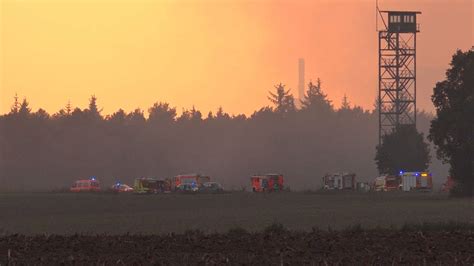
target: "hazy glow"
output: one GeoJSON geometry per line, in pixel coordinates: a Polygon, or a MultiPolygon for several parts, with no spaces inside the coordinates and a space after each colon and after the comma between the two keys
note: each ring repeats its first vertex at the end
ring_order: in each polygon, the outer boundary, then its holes
{"type": "MultiPolygon", "coordinates": [[[[305,57],[307,81],[321,77],[324,88],[337,107],[345,93],[351,102],[371,109],[376,95],[377,81],[377,36],[375,30],[374,1],[331,1],[327,0],[249,1],[232,0],[196,1],[134,1],[86,0],[82,1],[0,0],[0,45],[0,113],[8,112],[15,92],[21,97],[26,96],[35,110],[41,106],[51,113],[58,111],[70,100],[74,106],[85,107],[90,94],[95,94],[107,115],[121,107],[128,110],[138,107],[146,109],[156,101],[166,101],[180,108],[190,108],[194,105],[205,112],[223,106],[226,111],[233,113],[249,113],[267,104],[267,91],[280,81],[291,88],[296,96],[298,57],[305,57]]],[[[420,20],[422,33],[418,36],[419,106],[427,109],[431,108],[429,97],[436,81],[442,78],[452,55],[457,48],[468,49],[474,44],[473,31],[473,6],[471,0],[379,0],[384,9],[398,9],[419,10],[423,12],[420,20]]]]}

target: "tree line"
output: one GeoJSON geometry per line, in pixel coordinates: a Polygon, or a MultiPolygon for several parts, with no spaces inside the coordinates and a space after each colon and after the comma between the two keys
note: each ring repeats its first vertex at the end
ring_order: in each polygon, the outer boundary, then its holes
{"type": "MultiPolygon", "coordinates": [[[[360,180],[370,181],[378,174],[374,162],[377,134],[378,116],[375,110],[369,111],[357,106],[351,106],[345,96],[341,108],[335,108],[323,91],[320,79],[308,84],[305,97],[298,109],[290,90],[280,83],[268,93],[270,106],[263,107],[249,116],[228,114],[222,108],[204,115],[194,107],[178,114],[176,108],[167,103],[157,102],[146,111],[139,109],[127,112],[121,109],[109,115],[103,115],[97,98],[92,95],[87,108],[83,109],[67,104],[64,108],[53,114],[49,114],[42,108],[33,113],[26,99],[20,100],[16,97],[9,113],[0,117],[0,190],[18,190],[49,189],[67,187],[77,178],[98,177],[103,183],[110,184],[118,180],[129,183],[138,177],[150,177],[163,178],[185,173],[200,173],[209,175],[229,188],[240,188],[248,185],[251,174],[277,172],[286,175],[286,184],[293,189],[315,189],[320,187],[321,177],[327,173],[344,171],[357,173],[360,180]]],[[[423,112],[417,115],[421,131],[427,132],[432,116],[423,112]]],[[[434,169],[442,169],[439,162],[435,160],[434,169]]]]}
{"type": "Polygon", "coordinates": [[[436,84],[432,98],[436,113],[436,117],[424,112],[418,113],[417,127],[399,127],[391,134],[384,136],[382,145],[377,146],[378,138],[377,134],[378,116],[376,109],[370,111],[351,105],[345,96],[340,108],[336,109],[323,91],[320,79],[308,84],[305,96],[298,109],[290,90],[280,83],[269,92],[268,99],[271,105],[263,107],[249,116],[228,114],[222,108],[204,115],[194,107],[179,114],[169,103],[157,102],[146,111],[138,109],[128,113],[121,109],[110,115],[102,115],[96,96],[91,97],[87,109],[73,108],[69,103],[62,109],[51,115],[41,108],[33,113],[26,98],[21,101],[16,96],[9,113],[0,117],[0,191],[66,188],[74,179],[95,176],[109,184],[118,180],[129,183],[138,177],[150,177],[163,178],[190,172],[207,174],[230,188],[247,186],[251,174],[277,172],[286,175],[286,184],[295,189],[315,189],[319,187],[322,174],[333,172],[355,172],[362,181],[372,180],[378,172],[395,173],[400,167],[423,170],[429,166],[438,185],[446,179],[447,170],[440,160],[449,165],[449,173],[456,182],[455,195],[474,196],[474,51],[465,52],[458,51],[453,58],[444,80],[436,84]],[[432,142],[427,144],[425,136],[432,142]]]}

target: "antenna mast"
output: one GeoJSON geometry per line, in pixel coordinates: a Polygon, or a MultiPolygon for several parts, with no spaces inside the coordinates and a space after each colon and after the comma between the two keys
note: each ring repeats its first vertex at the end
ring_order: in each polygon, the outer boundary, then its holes
{"type": "Polygon", "coordinates": [[[376,21],[376,32],[378,32],[378,19],[379,13],[378,0],[376,0],[376,11],[375,9],[376,13],[375,11],[376,21]]]}

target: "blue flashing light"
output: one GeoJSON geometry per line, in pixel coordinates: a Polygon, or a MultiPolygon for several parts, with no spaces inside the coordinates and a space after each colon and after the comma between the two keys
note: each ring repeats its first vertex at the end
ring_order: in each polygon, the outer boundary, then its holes
{"type": "Polygon", "coordinates": [[[399,175],[403,175],[403,171],[398,172],[401,174],[399,175]]]}
{"type": "Polygon", "coordinates": [[[93,175],[91,178],[92,181],[95,181],[96,179],[93,175]]]}

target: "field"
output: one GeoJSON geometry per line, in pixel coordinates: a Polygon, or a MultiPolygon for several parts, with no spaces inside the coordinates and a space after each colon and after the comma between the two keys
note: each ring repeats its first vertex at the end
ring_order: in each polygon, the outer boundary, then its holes
{"type": "Polygon", "coordinates": [[[26,194],[0,194],[0,265],[140,265],[145,264],[180,265],[302,265],[364,264],[387,265],[407,264],[422,265],[472,265],[474,261],[472,254],[474,247],[474,201],[470,199],[451,199],[442,194],[381,193],[294,193],[256,194],[239,192],[213,195],[164,195],[36,193],[26,194]]]}
{"type": "Polygon", "coordinates": [[[426,193],[303,193],[259,194],[235,193],[208,195],[140,195],[44,193],[14,194],[0,194],[0,233],[4,235],[17,233],[29,235],[44,234],[73,234],[77,233],[94,234],[100,233],[113,234],[135,233],[156,234],[174,232],[178,233],[196,229],[206,233],[225,232],[230,229],[240,227],[250,231],[259,231],[273,223],[279,223],[291,230],[303,230],[308,231],[314,228],[339,230],[356,225],[360,225],[365,228],[388,227],[400,227],[407,223],[416,224],[427,222],[433,223],[446,222],[474,222],[474,199],[450,199],[446,195],[426,193]]]}

